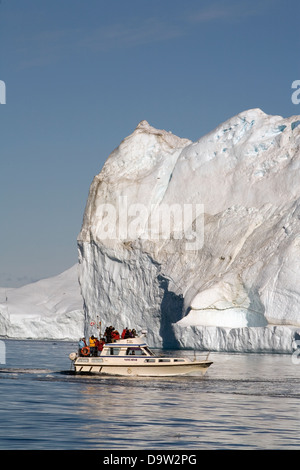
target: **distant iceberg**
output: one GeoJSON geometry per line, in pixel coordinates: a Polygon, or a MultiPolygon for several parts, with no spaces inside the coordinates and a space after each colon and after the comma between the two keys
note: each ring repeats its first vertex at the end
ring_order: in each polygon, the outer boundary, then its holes
{"type": "Polygon", "coordinates": [[[84,320],[83,304],[78,281],[78,267],[76,265],[59,275],[17,288],[0,288],[0,337],[19,339],[41,339],[78,340],[83,333],[84,329],[84,320]]]}

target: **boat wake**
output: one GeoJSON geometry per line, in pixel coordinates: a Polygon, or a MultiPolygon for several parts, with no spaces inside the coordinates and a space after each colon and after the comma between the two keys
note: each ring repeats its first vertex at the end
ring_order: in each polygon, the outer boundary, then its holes
{"type": "Polygon", "coordinates": [[[65,382],[77,384],[82,386],[91,385],[102,384],[99,390],[103,393],[103,386],[107,389],[119,387],[121,388],[149,388],[149,381],[154,389],[158,387],[161,390],[172,389],[175,384],[178,392],[194,388],[208,394],[236,395],[254,397],[293,398],[299,399],[300,395],[299,388],[300,384],[299,380],[285,378],[281,380],[275,379],[258,378],[242,380],[214,377],[179,376],[167,377],[128,377],[86,374],[78,374],[73,370],[53,370],[44,368],[0,368],[0,380],[18,380],[50,382],[65,382]]]}
{"type": "Polygon", "coordinates": [[[26,368],[1,368],[0,370],[0,374],[41,374],[52,373],[53,371],[49,369],[44,369],[26,368]]]}

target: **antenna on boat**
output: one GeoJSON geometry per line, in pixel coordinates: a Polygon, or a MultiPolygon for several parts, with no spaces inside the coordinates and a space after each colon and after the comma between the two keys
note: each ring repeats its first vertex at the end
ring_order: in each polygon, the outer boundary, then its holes
{"type": "Polygon", "coordinates": [[[103,337],[102,336],[101,333],[101,320],[100,322],[99,317],[97,314],[97,327],[99,330],[99,338],[103,337]]]}

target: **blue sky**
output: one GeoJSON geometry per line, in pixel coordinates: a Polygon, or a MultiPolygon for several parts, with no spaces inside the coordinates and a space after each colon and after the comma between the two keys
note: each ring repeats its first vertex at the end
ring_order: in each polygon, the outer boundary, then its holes
{"type": "Polygon", "coordinates": [[[0,106],[0,156],[1,160],[0,187],[1,228],[0,233],[0,286],[17,286],[60,273],[77,262],[76,239],[80,229],[89,187],[94,175],[99,173],[110,152],[145,118],[152,126],[172,131],[176,135],[196,140],[228,118],[246,109],[259,107],[266,113],[287,116],[300,114],[300,106],[291,102],[291,83],[300,78],[300,4],[298,0],[125,0],[2,0],[0,4],[0,79],[6,83],[6,104],[0,106]]]}

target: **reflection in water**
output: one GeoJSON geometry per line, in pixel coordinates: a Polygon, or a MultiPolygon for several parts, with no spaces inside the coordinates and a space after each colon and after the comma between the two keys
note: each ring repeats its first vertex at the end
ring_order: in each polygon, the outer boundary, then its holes
{"type": "Polygon", "coordinates": [[[207,375],[204,379],[185,379],[181,378],[148,380],[136,379],[125,380],[99,379],[92,380],[82,389],[78,414],[84,418],[85,425],[81,428],[82,434],[92,440],[95,448],[109,448],[120,447],[120,438],[122,443],[122,448],[148,448],[152,449],[167,448],[255,448],[259,449],[287,447],[291,448],[299,446],[299,391],[290,398],[286,392],[291,386],[287,379],[278,384],[271,379],[257,381],[217,378],[210,379],[207,375]]]}

